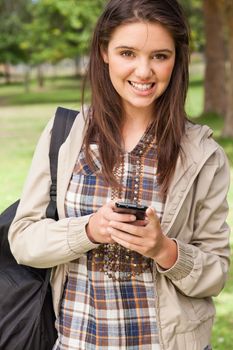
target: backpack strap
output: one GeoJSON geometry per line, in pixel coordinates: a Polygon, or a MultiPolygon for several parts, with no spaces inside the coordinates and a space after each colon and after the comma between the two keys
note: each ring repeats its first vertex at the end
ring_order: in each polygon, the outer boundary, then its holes
{"type": "MultiPolygon", "coordinates": [[[[46,217],[58,220],[57,206],[56,202],[57,192],[57,175],[58,155],[60,147],[66,139],[70,131],[74,121],[76,117],[79,112],[75,110],[72,110],[61,107],[58,107],[56,111],[52,130],[49,153],[50,165],[51,180],[50,193],[50,201],[47,207],[46,212],[46,217]]],[[[35,274],[36,273],[43,278],[43,285],[41,289],[41,306],[44,311],[46,315],[46,320],[49,316],[53,318],[48,321],[49,330],[47,330],[52,340],[57,338],[57,333],[55,327],[53,326],[55,321],[55,316],[52,312],[52,316],[49,310],[53,310],[52,302],[50,282],[51,274],[51,268],[41,269],[37,269],[30,267],[24,267],[30,270],[35,274]]],[[[54,344],[54,341],[50,342],[54,344]]]]}
{"type": "Polygon", "coordinates": [[[57,192],[57,175],[58,155],[60,147],[67,137],[69,133],[75,119],[79,111],[64,108],[62,107],[58,107],[55,114],[54,124],[53,125],[51,139],[49,154],[50,162],[51,183],[50,192],[50,201],[46,211],[46,218],[58,219],[56,200],[57,192]]]}

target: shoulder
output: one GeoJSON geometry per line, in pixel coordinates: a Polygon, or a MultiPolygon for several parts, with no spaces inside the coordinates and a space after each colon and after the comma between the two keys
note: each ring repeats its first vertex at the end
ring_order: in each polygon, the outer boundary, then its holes
{"type": "Polygon", "coordinates": [[[69,133],[67,138],[68,142],[76,142],[78,138],[79,139],[83,139],[84,136],[88,127],[89,123],[90,116],[91,110],[89,106],[82,106],[77,112],[77,114],[75,118],[72,126],[69,133]]]}
{"type": "Polygon", "coordinates": [[[207,143],[212,140],[213,140],[213,131],[209,126],[205,125],[195,124],[190,121],[187,121],[185,125],[185,131],[183,140],[184,142],[194,146],[198,147],[203,144],[207,143]]]}
{"type": "MultiPolygon", "coordinates": [[[[71,138],[76,137],[77,137],[77,133],[82,133],[85,128],[86,122],[88,118],[89,110],[88,106],[80,109],[80,111],[77,111],[77,115],[72,123],[72,127],[71,127],[69,135],[71,138]]],[[[45,127],[40,137],[43,140],[50,139],[53,130],[54,124],[56,118],[56,114],[54,114],[45,127]]],[[[62,118],[57,118],[56,123],[60,124],[63,120],[60,119],[62,118]]],[[[68,127],[67,126],[64,122],[63,124],[66,125],[66,129],[68,127]]],[[[69,109],[66,110],[69,111],[69,109]]]]}
{"type": "Polygon", "coordinates": [[[229,162],[228,161],[226,155],[222,147],[214,140],[213,135],[213,130],[209,126],[205,125],[194,124],[189,121],[186,122],[185,133],[181,144],[183,152],[186,156],[191,158],[198,162],[198,160],[206,158],[208,163],[214,162],[215,164],[217,163],[220,167],[229,162]]]}

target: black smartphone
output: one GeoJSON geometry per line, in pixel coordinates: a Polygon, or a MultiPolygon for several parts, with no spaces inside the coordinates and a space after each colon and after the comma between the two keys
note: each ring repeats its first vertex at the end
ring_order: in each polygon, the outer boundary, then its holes
{"type": "Polygon", "coordinates": [[[144,220],[145,218],[145,212],[148,207],[147,206],[139,205],[133,203],[123,202],[116,202],[115,205],[115,212],[122,213],[132,214],[135,215],[137,220],[144,220]]]}

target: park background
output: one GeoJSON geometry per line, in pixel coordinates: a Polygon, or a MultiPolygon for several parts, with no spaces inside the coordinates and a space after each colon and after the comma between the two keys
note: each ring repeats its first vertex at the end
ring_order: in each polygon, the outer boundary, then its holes
{"type": "MultiPolygon", "coordinates": [[[[88,59],[88,49],[94,24],[107,0],[0,0],[0,212],[19,197],[39,135],[59,104],[74,109],[81,109],[82,81],[88,59]]],[[[214,137],[223,147],[228,157],[231,169],[231,185],[229,193],[230,210],[228,222],[233,227],[233,60],[233,0],[180,0],[186,12],[191,27],[191,47],[190,82],[186,108],[188,116],[195,122],[209,125],[214,131],[214,137]]],[[[212,344],[214,350],[233,350],[233,268],[231,268],[227,285],[220,295],[214,299],[217,311],[212,344]]],[[[87,92],[85,97],[87,101],[89,97],[87,92]]]]}

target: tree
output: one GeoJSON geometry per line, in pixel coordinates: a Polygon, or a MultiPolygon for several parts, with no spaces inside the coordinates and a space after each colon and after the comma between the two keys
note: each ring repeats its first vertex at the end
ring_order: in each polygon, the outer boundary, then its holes
{"type": "Polygon", "coordinates": [[[191,28],[193,48],[202,50],[202,42],[205,49],[205,59],[206,63],[204,88],[205,92],[205,97],[204,112],[214,112],[224,116],[224,123],[223,136],[233,137],[233,0],[188,0],[179,0],[184,7],[185,11],[188,16],[191,28]],[[205,35],[203,38],[200,31],[202,28],[202,14],[200,11],[201,7],[203,9],[205,28],[205,35]],[[196,37],[200,36],[201,40],[196,37]]]}
{"type": "Polygon", "coordinates": [[[94,24],[106,0],[87,0],[83,1],[71,0],[67,1],[63,0],[0,0],[0,63],[5,64],[6,70],[6,77],[9,81],[9,74],[7,74],[7,68],[9,64],[15,64],[21,62],[38,67],[38,79],[39,85],[43,85],[42,64],[46,62],[55,63],[65,58],[76,58],[84,54],[88,51],[89,44],[94,24]]]}
{"type": "Polygon", "coordinates": [[[205,42],[204,29],[204,25],[203,14],[202,5],[203,1],[201,0],[178,0],[184,9],[186,16],[187,16],[190,28],[191,36],[191,42],[192,50],[196,52],[202,52],[204,47],[205,42]]]}
{"type": "Polygon", "coordinates": [[[67,1],[61,0],[39,0],[33,2],[32,11],[32,21],[26,25],[27,33],[21,43],[21,47],[30,57],[31,64],[38,67],[38,77],[39,85],[43,86],[43,76],[41,66],[44,62],[55,63],[65,58],[75,58],[87,52],[92,32],[93,26],[105,1],[106,0],[89,0],[81,1],[71,0],[67,1]]]}
{"type": "Polygon", "coordinates": [[[29,3],[28,0],[20,0],[16,1],[12,0],[0,0],[0,61],[5,67],[5,74],[6,82],[10,83],[10,76],[9,65],[17,63],[21,61],[25,61],[24,51],[20,47],[20,43],[24,34],[24,23],[30,20],[30,12],[28,6],[29,3]]]}
{"type": "Polygon", "coordinates": [[[233,4],[232,0],[224,0],[225,10],[225,15],[227,31],[229,58],[228,84],[228,98],[227,111],[224,126],[223,135],[229,137],[233,137],[233,4]]]}
{"type": "Polygon", "coordinates": [[[203,0],[203,5],[205,24],[206,45],[205,46],[205,59],[206,63],[204,89],[205,93],[204,108],[204,113],[213,112],[225,116],[227,108],[226,89],[226,72],[225,68],[226,54],[226,50],[224,40],[224,34],[221,8],[219,0],[203,0]]]}

